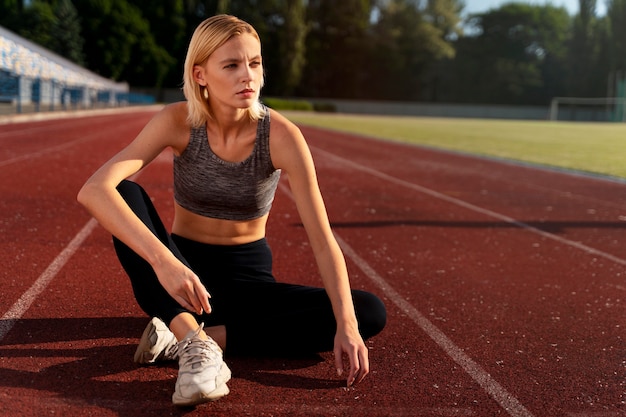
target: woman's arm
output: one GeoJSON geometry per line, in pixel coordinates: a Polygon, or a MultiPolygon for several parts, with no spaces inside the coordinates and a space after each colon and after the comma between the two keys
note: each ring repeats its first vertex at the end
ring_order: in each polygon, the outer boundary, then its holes
{"type": "Polygon", "coordinates": [[[150,121],[133,141],[96,171],[87,181],[78,193],[77,199],[104,228],[127,245],[151,265],[164,288],[186,309],[200,313],[204,310],[210,312],[208,293],[197,277],[172,254],[132,211],[116,189],[120,182],[138,172],[155,158],[166,148],[171,146],[176,148],[181,146],[181,140],[190,133],[181,116],[185,105],[175,104],[165,108],[150,121]]]}
{"type": "Polygon", "coordinates": [[[304,138],[298,128],[277,113],[273,112],[272,118],[270,150],[275,167],[283,170],[287,175],[299,214],[306,230],[316,259],[325,288],[330,298],[337,323],[334,352],[338,373],[343,373],[343,353],[349,357],[350,369],[347,379],[348,386],[361,381],[369,371],[368,352],[358,329],[345,260],[338,244],[332,232],[322,197],[319,188],[312,156],[304,138]]]}

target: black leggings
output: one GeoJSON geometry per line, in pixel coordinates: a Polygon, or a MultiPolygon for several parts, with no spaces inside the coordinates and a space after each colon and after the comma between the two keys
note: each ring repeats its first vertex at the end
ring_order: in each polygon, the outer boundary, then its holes
{"type": "MultiPolygon", "coordinates": [[[[325,290],[320,288],[276,282],[272,272],[272,253],[265,239],[241,245],[227,246],[205,244],[187,239],[167,232],[146,192],[136,183],[125,180],[118,187],[118,191],[136,214],[165,245],[186,265],[196,273],[211,295],[210,302],[213,310],[210,314],[194,315],[199,322],[204,322],[206,327],[225,325],[227,333],[227,354],[304,354],[333,350],[336,325],[331,304],[325,290]]],[[[176,315],[188,311],[178,304],[162,287],[150,265],[126,245],[114,237],[114,245],[121,264],[130,278],[137,302],[146,314],[152,317],[159,317],[168,325],[176,315]]],[[[361,336],[366,339],[378,334],[386,324],[386,310],[381,300],[373,294],[358,290],[352,290],[352,294],[361,336]]]]}

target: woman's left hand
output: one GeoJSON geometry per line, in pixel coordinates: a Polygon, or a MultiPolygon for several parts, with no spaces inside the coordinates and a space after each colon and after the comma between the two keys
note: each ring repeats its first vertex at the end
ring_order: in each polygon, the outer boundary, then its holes
{"type": "Polygon", "coordinates": [[[338,331],[335,337],[334,348],[335,363],[338,375],[341,376],[344,372],[344,355],[347,356],[349,363],[349,370],[347,378],[347,386],[349,387],[362,381],[365,376],[369,373],[369,363],[368,350],[363,341],[358,331],[354,330],[349,332],[338,331]]]}

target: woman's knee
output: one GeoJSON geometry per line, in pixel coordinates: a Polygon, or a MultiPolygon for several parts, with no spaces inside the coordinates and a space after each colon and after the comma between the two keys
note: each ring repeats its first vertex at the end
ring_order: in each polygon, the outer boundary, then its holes
{"type": "Polygon", "coordinates": [[[135,182],[125,179],[120,182],[116,188],[117,190],[128,203],[129,200],[133,200],[137,198],[143,199],[145,192],[141,186],[135,182]]]}
{"type": "Polygon", "coordinates": [[[357,290],[352,290],[357,319],[359,323],[359,327],[361,334],[364,339],[370,338],[381,332],[385,326],[387,317],[386,308],[384,304],[380,298],[373,294],[365,291],[357,290]]]}
{"type": "Polygon", "coordinates": [[[129,180],[124,179],[120,182],[116,188],[120,193],[124,193],[138,186],[137,184],[129,180]]]}

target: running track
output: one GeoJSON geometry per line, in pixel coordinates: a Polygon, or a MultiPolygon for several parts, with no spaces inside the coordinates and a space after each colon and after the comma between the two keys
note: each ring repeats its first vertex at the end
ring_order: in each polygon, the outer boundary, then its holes
{"type": "MultiPolygon", "coordinates": [[[[226,358],[234,373],[229,397],[191,410],[179,410],[170,405],[177,367],[172,364],[140,369],[131,362],[136,343],[147,319],[134,302],[128,282],[116,260],[108,236],[74,200],[78,188],[97,167],[133,138],[153,113],[142,111],[0,125],[0,230],[2,237],[0,284],[0,414],[8,416],[137,416],[141,415],[238,416],[626,416],[626,184],[302,127],[316,160],[319,179],[333,226],[347,259],[353,287],[373,291],[384,299],[389,309],[389,326],[369,344],[373,372],[361,385],[347,390],[334,374],[331,354],[302,358],[226,358]]],[[[315,264],[292,202],[286,180],[282,180],[268,228],[268,238],[273,249],[278,279],[319,285],[315,264]]],[[[171,219],[171,155],[166,151],[137,178],[148,189],[167,224],[171,219]]]]}

